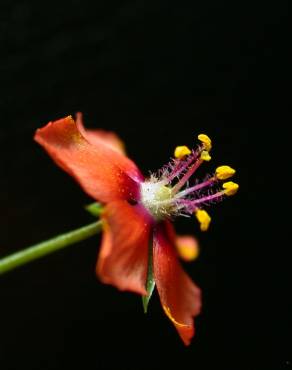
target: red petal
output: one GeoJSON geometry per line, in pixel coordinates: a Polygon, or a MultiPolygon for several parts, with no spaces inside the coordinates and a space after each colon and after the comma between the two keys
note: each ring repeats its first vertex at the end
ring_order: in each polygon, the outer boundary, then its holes
{"type": "Polygon", "coordinates": [[[193,261],[194,260],[198,257],[199,253],[199,246],[198,242],[193,236],[189,235],[181,235],[176,237],[176,240],[175,244],[177,252],[181,259],[182,259],[187,262],[193,261]]]}
{"type": "Polygon", "coordinates": [[[107,205],[102,215],[104,221],[105,227],[101,249],[97,265],[97,273],[102,282],[113,285],[119,289],[133,291],[143,295],[147,294],[145,287],[148,265],[148,255],[149,237],[151,226],[151,220],[149,215],[139,206],[132,206],[124,201],[117,201],[107,205]]]}
{"type": "Polygon", "coordinates": [[[162,305],[165,312],[175,326],[180,336],[185,344],[189,345],[195,331],[193,321],[193,317],[199,314],[201,306],[201,295],[200,290],[192,281],[183,270],[179,263],[170,233],[166,224],[161,224],[156,227],[154,237],[153,256],[154,276],[162,305]]]}
{"type": "Polygon", "coordinates": [[[76,123],[77,127],[80,132],[84,137],[89,142],[93,145],[99,146],[101,140],[112,149],[115,150],[121,154],[126,154],[125,151],[125,146],[123,142],[115,133],[98,129],[86,129],[83,124],[83,117],[81,112],[76,113],[76,123]]]}
{"type": "Polygon", "coordinates": [[[49,154],[60,167],[76,179],[85,191],[95,199],[104,202],[120,199],[137,199],[139,196],[139,183],[143,178],[139,170],[133,162],[125,156],[112,149],[101,140],[99,145],[92,145],[84,138],[78,129],[73,119],[70,116],[51,123],[36,131],[35,140],[46,149],[49,154]]]}

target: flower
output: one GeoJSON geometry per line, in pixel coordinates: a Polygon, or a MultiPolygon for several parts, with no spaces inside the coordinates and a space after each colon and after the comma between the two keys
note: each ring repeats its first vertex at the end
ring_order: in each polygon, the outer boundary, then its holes
{"type": "Polygon", "coordinates": [[[60,167],[74,177],[86,193],[96,200],[104,204],[104,209],[101,216],[103,221],[103,237],[96,270],[101,282],[113,285],[121,290],[132,291],[149,298],[155,282],[164,311],[175,327],[184,343],[188,346],[195,332],[193,319],[201,310],[201,292],[184,271],[179,262],[178,255],[188,261],[198,257],[198,245],[195,239],[189,236],[180,237],[176,235],[171,221],[174,217],[182,215],[186,216],[195,215],[203,232],[208,229],[211,219],[203,207],[235,193],[239,185],[230,181],[223,184],[223,188],[217,190],[219,182],[232,176],[235,171],[229,166],[219,166],[214,175],[202,182],[189,185],[192,177],[202,163],[210,160],[211,140],[207,135],[202,134],[198,136],[200,143],[196,149],[192,150],[185,146],[180,146],[175,149],[174,158],[156,174],[152,174],[149,178],[145,178],[135,164],[125,155],[123,145],[116,135],[99,130],[86,130],[83,125],[81,114],[77,114],[76,123],[71,116],[50,123],[36,132],[35,139],[48,153],[60,167]],[[149,273],[153,269],[154,282],[149,290],[149,273]]]}

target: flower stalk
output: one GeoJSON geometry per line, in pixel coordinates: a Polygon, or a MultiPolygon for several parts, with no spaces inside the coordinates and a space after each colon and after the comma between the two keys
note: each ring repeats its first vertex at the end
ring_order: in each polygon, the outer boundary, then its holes
{"type": "Polygon", "coordinates": [[[40,258],[50,254],[54,252],[89,238],[97,234],[101,231],[102,227],[102,221],[98,221],[69,232],[59,235],[53,238],[40,243],[34,245],[15,253],[1,259],[0,260],[0,275],[40,258]]]}

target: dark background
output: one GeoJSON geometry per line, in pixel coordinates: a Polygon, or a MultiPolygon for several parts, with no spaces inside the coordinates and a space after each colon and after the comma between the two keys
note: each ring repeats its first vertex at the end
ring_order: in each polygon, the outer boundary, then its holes
{"type": "Polygon", "coordinates": [[[66,174],[59,170],[37,144],[32,141],[34,131],[50,121],[82,110],[87,125],[116,131],[125,141],[130,155],[145,173],[158,168],[167,161],[175,146],[181,144],[194,145],[197,134],[202,132],[210,135],[214,140],[213,161],[200,172],[201,176],[221,164],[230,164],[239,170],[236,179],[242,187],[237,196],[210,209],[214,223],[207,234],[201,234],[195,220],[179,220],[178,225],[180,232],[196,233],[202,245],[199,261],[184,267],[203,290],[204,298],[203,314],[196,320],[197,334],[190,348],[185,348],[162,311],[157,296],[151,302],[149,315],[144,315],[139,297],[98,283],[94,271],[99,242],[98,237],[69,248],[1,277],[0,284],[0,370],[29,369],[173,369],[286,369],[291,368],[291,336],[288,298],[289,294],[288,243],[273,242],[273,218],[283,226],[281,215],[271,212],[273,185],[270,181],[277,181],[278,169],[271,164],[281,157],[283,134],[277,130],[285,101],[283,92],[286,78],[285,66],[288,39],[286,25],[287,3],[246,5],[242,3],[215,1],[78,1],[1,1],[0,15],[0,113],[0,206],[1,213],[0,256],[5,255],[31,244],[93,221],[83,208],[90,200],[66,174]]]}

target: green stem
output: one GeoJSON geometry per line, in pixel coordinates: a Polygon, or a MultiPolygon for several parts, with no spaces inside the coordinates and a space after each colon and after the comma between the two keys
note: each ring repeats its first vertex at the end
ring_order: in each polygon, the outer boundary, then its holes
{"type": "Polygon", "coordinates": [[[69,232],[59,235],[53,238],[43,242],[37,244],[15,253],[1,259],[0,260],[0,275],[12,270],[27,263],[37,259],[73,244],[78,242],[89,238],[100,232],[102,225],[102,221],[98,221],[69,232]]]}

